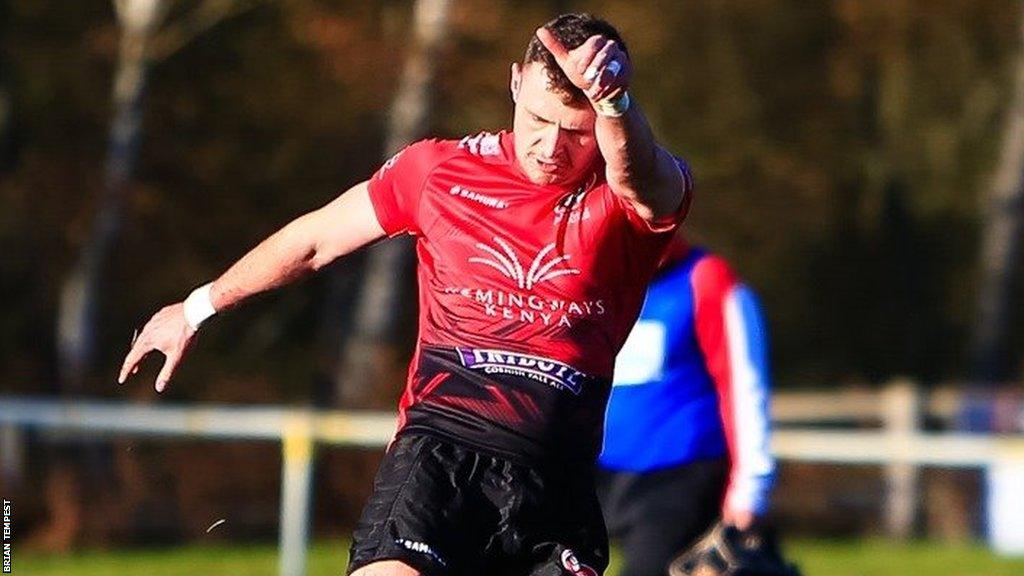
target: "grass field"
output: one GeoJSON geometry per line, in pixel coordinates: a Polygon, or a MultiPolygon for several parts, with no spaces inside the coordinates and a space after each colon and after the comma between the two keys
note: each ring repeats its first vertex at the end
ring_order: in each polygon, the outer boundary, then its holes
{"type": "MultiPolygon", "coordinates": [[[[998,558],[980,546],[947,546],[926,542],[894,544],[880,540],[846,541],[793,540],[786,543],[790,556],[801,565],[806,576],[1024,576],[1024,558],[1014,559],[998,558]]],[[[47,556],[14,551],[13,575],[29,576],[276,576],[276,548],[267,546],[199,546],[158,550],[140,550],[92,551],[63,556],[47,556]]],[[[341,576],[347,557],[346,547],[340,543],[319,543],[311,551],[308,576],[341,576]]],[[[615,576],[614,556],[613,566],[607,575],[615,576]]]]}

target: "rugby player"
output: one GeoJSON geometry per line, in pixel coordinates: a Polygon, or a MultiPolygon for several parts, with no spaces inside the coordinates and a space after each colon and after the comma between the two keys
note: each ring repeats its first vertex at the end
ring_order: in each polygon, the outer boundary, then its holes
{"type": "Polygon", "coordinates": [[[588,15],[572,14],[558,17],[536,31],[521,62],[512,64],[510,88],[515,107],[512,132],[482,133],[456,141],[426,140],[413,144],[385,163],[369,180],[356,185],[325,206],[295,220],[257,246],[213,282],[194,290],[184,301],[162,308],[145,326],[121,367],[120,382],[136,371],[144,355],[156,350],[167,356],[154,387],[164,391],[204,320],[258,293],[285,285],[360,247],[390,235],[412,234],[416,239],[420,309],[418,344],[400,406],[399,429],[383,460],[353,540],[348,573],[358,576],[432,574],[597,575],[607,564],[607,538],[592,483],[615,356],[640,310],[646,286],[690,203],[691,177],[684,163],[657,144],[636,100],[628,90],[633,71],[627,49],[614,26],[588,15]]]}
{"type": "Polygon", "coordinates": [[[621,576],[664,576],[672,559],[692,546],[718,519],[744,532],[757,527],[768,506],[775,468],[770,449],[769,380],[765,323],[754,291],[740,281],[724,259],[677,237],[667,254],[666,261],[650,285],[641,314],[618,357],[605,424],[604,448],[599,459],[598,493],[610,533],[620,539],[624,560],[621,576]]]}

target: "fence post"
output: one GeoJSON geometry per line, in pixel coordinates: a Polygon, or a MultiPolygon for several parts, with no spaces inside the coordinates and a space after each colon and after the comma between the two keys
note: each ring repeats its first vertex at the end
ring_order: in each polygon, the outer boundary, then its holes
{"type": "Polygon", "coordinates": [[[19,428],[13,424],[0,426],[0,476],[7,486],[20,486],[24,476],[24,466],[23,435],[19,428]]]}
{"type": "Polygon", "coordinates": [[[984,469],[985,474],[986,490],[984,507],[987,541],[994,551],[1000,554],[1020,557],[1024,555],[1024,494],[1020,488],[1024,482],[1024,451],[1018,450],[1002,450],[984,469]]]}
{"type": "Polygon", "coordinates": [[[314,448],[311,416],[307,414],[298,414],[290,417],[285,426],[282,439],[282,483],[280,521],[280,543],[279,572],[280,576],[305,576],[306,564],[311,496],[314,448]]]}
{"type": "Polygon", "coordinates": [[[887,533],[895,539],[909,539],[916,529],[919,504],[919,472],[917,466],[909,462],[907,457],[912,449],[911,444],[921,425],[921,395],[916,383],[908,379],[896,379],[888,384],[883,394],[882,414],[885,428],[888,434],[893,457],[885,472],[886,486],[885,509],[887,533]]]}

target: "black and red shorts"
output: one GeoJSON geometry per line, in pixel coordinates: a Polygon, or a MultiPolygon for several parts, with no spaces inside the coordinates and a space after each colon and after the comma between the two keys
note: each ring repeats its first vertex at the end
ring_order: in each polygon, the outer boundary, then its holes
{"type": "Polygon", "coordinates": [[[348,573],[379,560],[399,560],[428,575],[597,576],[603,573],[608,557],[606,530],[594,490],[592,465],[533,466],[464,446],[440,437],[423,434],[403,434],[390,447],[376,476],[373,491],[354,534],[348,573]]]}

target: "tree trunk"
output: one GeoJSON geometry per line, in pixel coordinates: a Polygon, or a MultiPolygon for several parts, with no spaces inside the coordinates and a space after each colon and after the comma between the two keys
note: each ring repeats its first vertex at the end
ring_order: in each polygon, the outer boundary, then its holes
{"type": "MultiPolygon", "coordinates": [[[[157,27],[165,11],[164,0],[120,0],[115,4],[122,33],[118,62],[113,85],[113,116],[109,129],[103,191],[100,196],[93,225],[76,265],[62,286],[57,332],[59,390],[63,394],[80,394],[94,369],[98,335],[99,310],[104,277],[122,226],[125,193],[134,169],[140,140],[141,111],[148,67],[145,50],[152,31],[157,27]]],[[[64,460],[62,470],[76,490],[71,492],[61,489],[47,493],[51,515],[49,523],[40,529],[39,537],[57,549],[65,549],[73,544],[83,528],[84,494],[89,493],[89,486],[109,482],[109,456],[95,444],[83,444],[72,452],[72,462],[64,460]]]]}
{"type": "MultiPolygon", "coordinates": [[[[401,320],[407,317],[415,298],[410,298],[414,266],[413,244],[407,237],[390,241],[374,247],[368,255],[355,311],[351,335],[346,342],[341,364],[334,377],[337,399],[341,405],[352,407],[381,407],[394,405],[394,384],[400,383],[404,368],[400,329],[401,320]]],[[[450,0],[417,0],[414,10],[414,27],[412,45],[405,63],[397,93],[391,107],[385,149],[385,158],[389,157],[417,138],[422,137],[429,125],[437,57],[449,27],[450,0]]]]}
{"type": "Polygon", "coordinates": [[[120,232],[123,218],[125,192],[135,166],[140,138],[141,110],[148,66],[145,57],[145,47],[150,28],[131,28],[126,26],[122,38],[116,75],[113,88],[114,116],[110,125],[104,183],[94,223],[76,266],[62,286],[58,326],[59,374],[62,392],[80,392],[84,382],[93,367],[96,347],[98,314],[103,277],[120,232]]]}
{"type": "MultiPolygon", "coordinates": [[[[1013,290],[1021,256],[1021,237],[1024,232],[1024,47],[1015,65],[1013,94],[1003,122],[1003,140],[999,162],[985,206],[980,255],[981,270],[976,317],[972,342],[972,380],[977,383],[989,384],[1005,380],[1011,376],[1011,352],[1009,348],[1010,333],[1015,310],[1013,290]]],[[[1022,19],[1022,40],[1024,40],[1024,17],[1022,19]]]]}
{"type": "MultiPolygon", "coordinates": [[[[15,134],[15,113],[11,88],[13,80],[10,70],[8,57],[0,57],[0,175],[12,169],[15,162],[16,153],[15,134]]],[[[8,22],[8,16],[10,8],[4,3],[0,8],[0,30],[6,31],[8,22]]]]}

